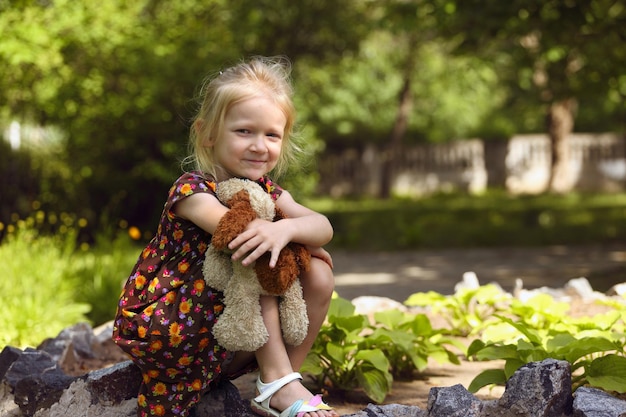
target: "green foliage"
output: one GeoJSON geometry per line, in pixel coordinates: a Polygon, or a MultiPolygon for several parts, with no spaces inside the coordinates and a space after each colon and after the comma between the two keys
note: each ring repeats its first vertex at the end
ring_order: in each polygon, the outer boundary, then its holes
{"type": "Polygon", "coordinates": [[[74,262],[71,266],[71,272],[81,284],[76,288],[77,299],[83,300],[91,306],[91,310],[87,316],[90,321],[96,325],[104,323],[114,318],[119,297],[124,284],[130,273],[132,268],[140,253],[139,245],[133,241],[125,234],[120,234],[116,237],[99,236],[95,245],[87,250],[76,254],[74,262]]]}
{"type": "Polygon", "coordinates": [[[541,361],[548,358],[567,361],[571,364],[573,388],[587,384],[607,391],[626,392],[626,360],[624,348],[626,344],[625,327],[623,306],[618,310],[614,310],[592,317],[572,318],[567,315],[568,307],[565,303],[556,303],[550,296],[543,294],[524,302],[514,299],[508,312],[494,315],[496,322],[477,339],[472,342],[467,351],[467,355],[477,360],[504,360],[504,368],[484,371],[473,380],[468,389],[473,392],[487,385],[505,383],[518,368],[530,362],[541,361]]]}
{"type": "Polygon", "coordinates": [[[331,245],[347,249],[374,250],[397,250],[410,248],[516,246],[526,246],[612,242],[626,239],[624,232],[619,226],[626,220],[626,194],[580,194],[515,197],[502,193],[492,192],[484,195],[474,196],[456,194],[432,196],[416,199],[333,201],[331,205],[319,200],[315,206],[326,214],[334,226],[335,236],[331,245]]]}
{"type": "Polygon", "coordinates": [[[114,238],[99,236],[95,247],[85,243],[77,244],[79,231],[86,226],[86,221],[65,213],[58,214],[39,211],[27,218],[6,226],[4,230],[6,236],[0,247],[0,258],[4,261],[5,278],[0,283],[0,292],[5,296],[0,317],[0,326],[3,330],[0,336],[0,348],[9,345],[21,347],[38,345],[44,338],[56,336],[63,329],[82,321],[98,325],[113,319],[121,288],[141,250],[127,234],[121,234],[114,238]]]}
{"type": "Polygon", "coordinates": [[[4,276],[0,283],[0,292],[3,296],[0,318],[0,346],[11,345],[19,347],[35,346],[47,337],[54,337],[63,329],[86,319],[89,307],[86,303],[77,301],[76,290],[80,283],[70,272],[74,259],[76,232],[68,229],[64,235],[41,236],[34,227],[33,218],[27,221],[20,221],[0,246],[0,257],[3,261],[4,276]]]}
{"type": "Polygon", "coordinates": [[[442,362],[459,363],[458,358],[446,345],[460,347],[455,341],[445,336],[442,332],[433,329],[428,318],[424,315],[415,315],[394,311],[387,311],[375,313],[372,323],[365,315],[355,314],[355,306],[347,300],[337,297],[332,300],[326,320],[301,370],[312,375],[319,386],[326,386],[339,391],[350,391],[360,387],[369,398],[378,403],[382,402],[390,390],[394,377],[410,378],[415,370],[424,370],[430,357],[442,362]]]}
{"type": "MultiPolygon", "coordinates": [[[[623,129],[624,103],[624,91],[623,68],[626,63],[626,55],[620,47],[625,33],[626,7],[619,2],[596,0],[584,2],[565,2],[557,0],[519,2],[496,2],[487,7],[479,0],[435,0],[428,2],[435,6],[440,36],[455,40],[458,52],[473,56],[482,56],[491,62],[503,84],[508,85],[510,98],[504,108],[509,107],[526,114],[519,117],[518,126],[527,123],[527,109],[542,107],[545,103],[570,97],[576,98],[580,104],[581,113],[588,113],[585,118],[589,126],[598,129],[623,129]],[[592,122],[589,114],[596,114],[599,108],[603,116],[603,123],[592,122]]],[[[517,115],[509,114],[509,121],[517,115]]]]}
{"type": "Polygon", "coordinates": [[[510,294],[504,293],[497,285],[489,284],[473,289],[463,289],[450,296],[446,296],[432,291],[425,293],[414,293],[405,301],[405,305],[429,308],[435,314],[445,319],[454,334],[465,336],[478,334],[493,324],[493,315],[508,308],[511,298],[510,294]]]}

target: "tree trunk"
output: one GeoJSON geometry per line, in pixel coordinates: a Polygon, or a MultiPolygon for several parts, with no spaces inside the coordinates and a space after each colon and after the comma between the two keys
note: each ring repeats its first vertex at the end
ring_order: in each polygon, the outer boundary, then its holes
{"type": "MultiPolygon", "coordinates": [[[[408,67],[405,73],[403,86],[399,96],[399,103],[398,110],[388,145],[383,151],[380,194],[380,198],[388,198],[391,194],[393,169],[402,141],[407,129],[408,121],[413,105],[413,97],[411,91],[411,79],[413,66],[411,62],[408,67]]],[[[413,57],[409,56],[409,59],[412,63],[413,57]]]]}
{"type": "Polygon", "coordinates": [[[570,98],[564,100],[553,102],[550,107],[547,117],[547,129],[550,139],[552,155],[551,168],[549,185],[550,191],[558,193],[566,193],[572,190],[575,184],[569,168],[570,160],[569,143],[567,139],[573,131],[574,123],[574,114],[577,103],[575,98],[570,98]]]}

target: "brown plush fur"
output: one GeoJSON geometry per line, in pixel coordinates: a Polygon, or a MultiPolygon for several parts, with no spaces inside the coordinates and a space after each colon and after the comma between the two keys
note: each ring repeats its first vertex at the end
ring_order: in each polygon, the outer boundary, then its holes
{"type": "MultiPolygon", "coordinates": [[[[306,248],[302,245],[297,243],[291,242],[282,250],[274,268],[269,268],[270,253],[266,253],[256,261],[255,268],[261,287],[269,293],[277,295],[283,294],[293,283],[302,272],[309,270],[310,258],[310,254],[306,248]]],[[[274,221],[282,219],[286,217],[280,209],[276,208],[276,214],[274,221]]]]}
{"type": "MultiPolygon", "coordinates": [[[[270,254],[269,252],[261,256],[255,263],[254,268],[262,288],[270,294],[275,295],[282,295],[304,271],[309,271],[310,254],[302,244],[290,242],[281,252],[274,268],[269,268],[270,254]]],[[[211,243],[218,250],[224,251],[232,240],[244,230],[248,224],[258,216],[251,205],[248,191],[241,190],[225,203],[230,209],[221,219],[213,235],[211,243]]],[[[282,219],[287,217],[276,207],[274,221],[282,219]]]]}

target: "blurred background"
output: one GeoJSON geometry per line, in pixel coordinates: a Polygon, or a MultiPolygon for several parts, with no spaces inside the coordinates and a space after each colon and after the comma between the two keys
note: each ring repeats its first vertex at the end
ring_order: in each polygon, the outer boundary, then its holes
{"type": "MultiPolygon", "coordinates": [[[[32,333],[38,309],[47,320],[44,331],[55,331],[51,319],[62,315],[70,322],[86,317],[97,324],[111,317],[119,290],[141,247],[151,238],[171,183],[178,177],[187,149],[187,134],[201,80],[252,55],[286,55],[292,62],[299,126],[311,157],[277,181],[301,200],[329,217],[335,228],[335,249],[380,251],[443,248],[601,244],[624,241],[626,213],[626,42],[626,6],[622,0],[536,0],[492,2],[473,0],[135,0],[0,0],[0,256],[12,275],[0,285],[1,292],[20,302],[1,308],[32,312],[22,327],[32,333]],[[23,291],[13,287],[16,280],[26,283],[23,291]]],[[[24,342],[19,329],[1,339],[0,344],[24,342]]]]}

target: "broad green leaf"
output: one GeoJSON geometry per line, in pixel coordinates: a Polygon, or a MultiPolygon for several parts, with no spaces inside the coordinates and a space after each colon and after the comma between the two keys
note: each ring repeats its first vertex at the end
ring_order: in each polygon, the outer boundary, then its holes
{"type": "Polygon", "coordinates": [[[330,358],[337,364],[343,364],[347,362],[347,357],[350,351],[344,347],[338,344],[333,342],[329,342],[326,346],[326,350],[330,358]]]}
{"type": "Polygon", "coordinates": [[[519,357],[518,351],[516,347],[512,345],[500,345],[490,344],[492,345],[487,345],[479,351],[477,351],[475,355],[477,359],[482,360],[510,359],[512,358],[514,359],[519,357]]]}
{"type": "Polygon", "coordinates": [[[367,317],[360,315],[355,315],[353,316],[347,316],[339,317],[335,316],[332,321],[335,326],[349,334],[350,333],[357,333],[368,325],[367,317]]]}
{"type": "Polygon", "coordinates": [[[587,381],[593,386],[609,391],[615,391],[621,393],[626,392],[626,357],[613,354],[594,359],[589,365],[585,367],[587,381]]]}
{"type": "Polygon", "coordinates": [[[429,318],[424,314],[416,314],[414,318],[409,322],[404,324],[402,328],[406,328],[411,331],[414,335],[418,336],[425,335],[427,336],[432,334],[433,330],[432,325],[429,318]]]}
{"type": "Polygon", "coordinates": [[[389,368],[389,362],[382,351],[378,349],[370,349],[366,350],[360,350],[355,356],[356,361],[364,361],[368,362],[377,369],[381,370],[386,372],[389,368]]]}
{"type": "Polygon", "coordinates": [[[605,330],[611,330],[613,327],[621,317],[621,312],[617,310],[612,310],[608,312],[603,314],[597,314],[592,317],[584,317],[579,319],[574,322],[580,330],[594,330],[598,329],[605,330]]]}
{"type": "Polygon", "coordinates": [[[567,348],[570,344],[576,342],[577,340],[572,334],[566,333],[559,333],[552,337],[547,340],[546,345],[546,350],[550,352],[554,352],[558,354],[563,348],[567,348]]]}
{"type": "Polygon", "coordinates": [[[581,358],[593,353],[602,352],[611,352],[617,350],[618,346],[613,342],[605,338],[596,337],[592,338],[586,338],[573,341],[567,345],[554,351],[561,357],[571,363],[578,361],[581,358]]]}
{"type": "Polygon", "coordinates": [[[365,370],[359,369],[356,373],[356,378],[360,386],[371,400],[377,403],[382,403],[386,397],[391,387],[389,383],[389,379],[384,372],[377,369],[371,369],[365,370]]]}
{"type": "Polygon", "coordinates": [[[507,380],[521,367],[527,364],[528,362],[518,359],[512,358],[507,360],[506,360],[504,368],[504,373],[507,380]]]}
{"type": "Polygon", "coordinates": [[[392,344],[395,349],[405,352],[413,350],[415,342],[415,338],[410,333],[399,331],[391,331],[384,329],[376,329],[372,334],[365,338],[367,346],[381,347],[384,345],[392,344]]]}
{"type": "Polygon", "coordinates": [[[406,314],[398,310],[387,310],[385,311],[377,312],[373,315],[376,322],[383,324],[390,329],[394,329],[398,327],[405,319],[406,314]]]}
{"type": "Polygon", "coordinates": [[[485,386],[492,385],[506,385],[506,377],[504,371],[500,369],[489,369],[491,370],[486,370],[477,375],[471,382],[467,390],[472,393],[476,393],[479,389],[485,386]]]}
{"type": "Polygon", "coordinates": [[[313,375],[318,375],[322,373],[324,369],[321,364],[321,358],[316,354],[314,355],[308,354],[300,370],[300,371],[304,373],[309,373],[313,375]]]}
{"type": "Polygon", "coordinates": [[[331,323],[333,317],[348,317],[353,316],[355,311],[355,307],[350,301],[340,297],[335,297],[337,298],[332,298],[327,315],[331,323]]]}
{"type": "Polygon", "coordinates": [[[475,340],[471,342],[470,346],[467,349],[467,353],[465,354],[469,357],[472,357],[476,355],[476,353],[483,349],[486,345],[486,343],[479,339],[475,339],[475,340]]]}
{"type": "Polygon", "coordinates": [[[503,321],[508,323],[514,327],[532,343],[537,345],[541,345],[542,339],[540,335],[539,335],[537,331],[529,327],[523,323],[519,323],[512,320],[508,318],[498,315],[494,315],[503,321]]]}

